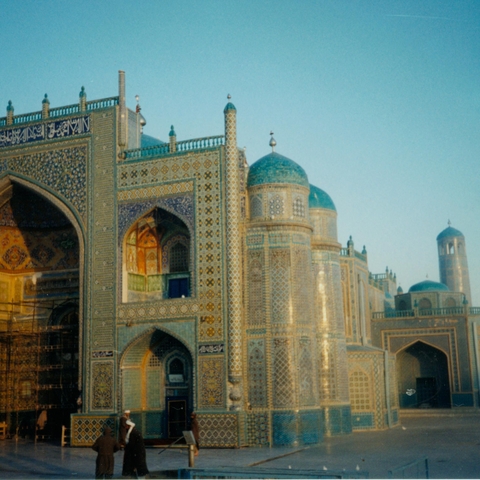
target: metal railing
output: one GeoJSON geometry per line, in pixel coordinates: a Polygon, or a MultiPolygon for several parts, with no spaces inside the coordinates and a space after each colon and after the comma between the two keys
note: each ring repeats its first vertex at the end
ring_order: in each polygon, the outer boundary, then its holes
{"type": "MultiPolygon", "coordinates": [[[[12,124],[8,126],[42,121],[51,118],[56,118],[84,112],[80,108],[80,103],[71,105],[49,109],[47,118],[43,118],[42,111],[18,115],[14,115],[12,119],[12,124]]],[[[118,105],[119,101],[119,96],[105,98],[86,102],[86,112],[112,107],[118,105]]],[[[7,126],[7,121],[7,117],[2,117],[0,120],[0,127],[7,126]]]]}
{"type": "Polygon", "coordinates": [[[410,478],[414,478],[418,479],[423,478],[429,479],[429,471],[428,458],[424,457],[408,464],[396,467],[388,471],[388,478],[391,479],[396,478],[394,479],[403,478],[401,479],[410,478]],[[410,476],[414,474],[416,476],[410,476]]]}

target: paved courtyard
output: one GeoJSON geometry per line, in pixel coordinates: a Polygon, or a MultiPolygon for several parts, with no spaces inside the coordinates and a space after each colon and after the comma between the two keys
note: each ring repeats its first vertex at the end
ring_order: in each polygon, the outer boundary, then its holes
{"type": "MultiPolygon", "coordinates": [[[[382,432],[363,432],[345,436],[326,438],[320,446],[288,448],[201,449],[194,466],[202,469],[225,467],[251,467],[257,469],[260,477],[261,469],[291,469],[293,479],[295,469],[325,471],[350,471],[368,474],[369,478],[387,478],[389,470],[428,457],[430,478],[480,478],[480,414],[461,415],[456,414],[402,416],[401,426],[382,432]]],[[[93,478],[96,453],[88,448],[63,448],[56,444],[43,443],[24,440],[1,440],[0,445],[0,478],[29,479],[40,479],[93,478]]],[[[161,448],[147,448],[147,462],[152,478],[165,478],[165,472],[188,467],[188,457],[185,449],[170,449],[161,453],[161,448]]],[[[116,458],[114,478],[121,478],[122,452],[118,452],[116,458]]],[[[405,478],[412,478],[409,470],[405,478]]]]}

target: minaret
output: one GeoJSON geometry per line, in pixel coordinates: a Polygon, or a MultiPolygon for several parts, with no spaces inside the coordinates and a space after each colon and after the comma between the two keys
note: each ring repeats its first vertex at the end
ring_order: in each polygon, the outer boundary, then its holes
{"type": "Polygon", "coordinates": [[[466,299],[471,306],[471,296],[469,274],[467,258],[465,238],[460,231],[452,227],[449,220],[448,227],[437,236],[437,240],[439,260],[440,281],[448,286],[451,291],[464,293],[466,299]]]}
{"type": "Polygon", "coordinates": [[[238,160],[238,149],[236,139],[236,108],[230,101],[230,95],[228,95],[228,102],[224,110],[225,124],[225,159],[226,181],[226,237],[227,271],[228,313],[229,359],[229,380],[230,384],[229,395],[232,411],[241,409],[242,391],[242,289],[242,272],[240,222],[240,206],[238,160]]]}

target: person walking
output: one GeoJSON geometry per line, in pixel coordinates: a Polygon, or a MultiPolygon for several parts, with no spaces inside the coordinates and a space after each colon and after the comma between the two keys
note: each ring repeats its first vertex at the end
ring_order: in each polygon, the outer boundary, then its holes
{"type": "Polygon", "coordinates": [[[104,429],[103,435],[97,438],[92,447],[92,449],[98,453],[96,462],[95,479],[110,479],[113,477],[114,467],[114,453],[121,449],[120,445],[112,435],[112,431],[110,427],[106,426],[104,429]]]}
{"type": "Polygon", "coordinates": [[[196,442],[195,449],[195,456],[198,456],[199,452],[199,426],[197,416],[195,412],[192,412],[191,415],[190,429],[192,432],[196,442]]]}
{"type": "Polygon", "coordinates": [[[146,462],[146,453],[143,436],[132,421],[128,419],[127,423],[128,429],[126,436],[126,442],[124,450],[124,454],[122,476],[133,478],[144,478],[149,472],[146,462]]]}

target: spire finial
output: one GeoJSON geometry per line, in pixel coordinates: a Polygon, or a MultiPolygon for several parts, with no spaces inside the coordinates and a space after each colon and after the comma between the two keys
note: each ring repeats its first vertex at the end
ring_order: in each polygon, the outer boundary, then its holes
{"type": "Polygon", "coordinates": [[[450,218],[447,223],[450,228],[451,224],[450,218]]]}
{"type": "Polygon", "coordinates": [[[138,94],[137,96],[136,94],[135,99],[137,103],[136,108],[136,113],[140,113],[141,109],[140,105],[139,104],[139,100],[140,98],[138,94]]]}
{"type": "Polygon", "coordinates": [[[277,143],[276,142],[273,136],[274,134],[273,130],[272,132],[271,130],[270,133],[271,138],[269,144],[272,148],[272,152],[276,151],[275,150],[275,147],[277,143]]]}

